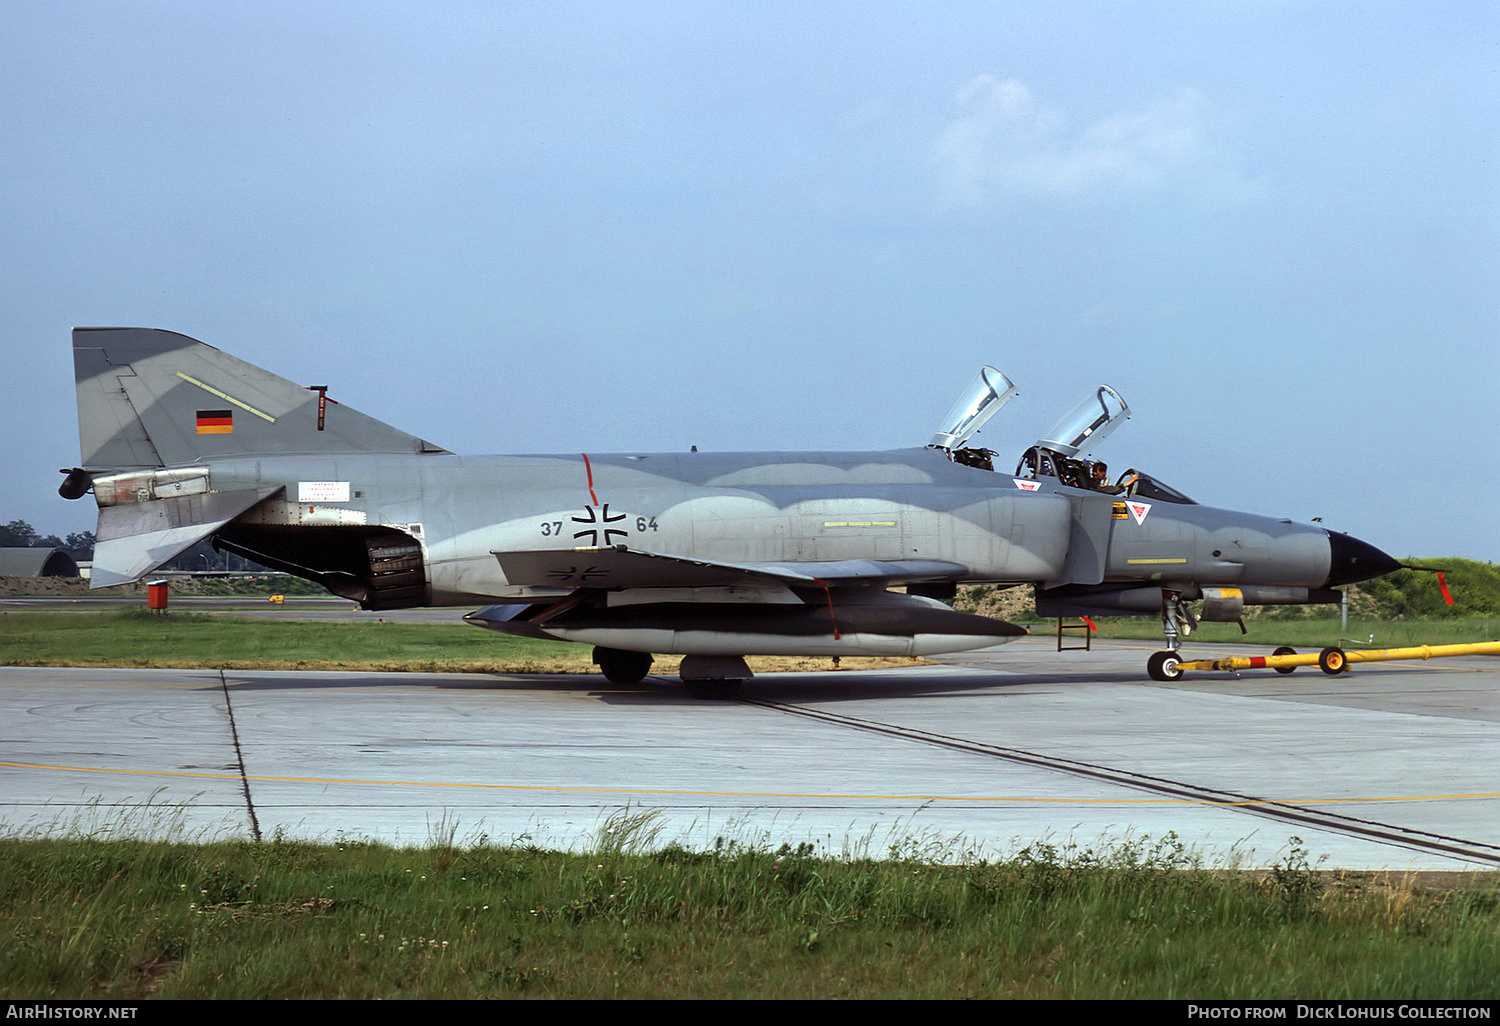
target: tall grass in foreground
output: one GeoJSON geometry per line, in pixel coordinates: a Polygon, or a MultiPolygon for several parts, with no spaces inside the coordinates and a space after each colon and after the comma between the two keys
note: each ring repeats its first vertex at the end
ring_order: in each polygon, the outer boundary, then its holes
{"type": "Polygon", "coordinates": [[[7,998],[614,997],[1068,997],[1492,998],[1500,987],[1500,898],[1492,873],[1478,886],[1431,892],[1408,880],[1317,873],[1298,846],[1269,874],[1200,869],[1173,836],[1098,851],[1037,843],[1005,861],[946,866],[893,851],[888,859],[819,856],[810,845],[769,850],[723,841],[706,853],[653,845],[648,819],[620,820],[590,854],[571,854],[443,839],[426,849],[397,849],[369,843],[186,843],[123,841],[0,839],[0,995],[7,998]]]}

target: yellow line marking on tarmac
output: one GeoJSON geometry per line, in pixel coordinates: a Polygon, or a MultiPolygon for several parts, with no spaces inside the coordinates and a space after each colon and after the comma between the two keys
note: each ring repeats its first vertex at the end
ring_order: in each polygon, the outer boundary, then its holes
{"type": "Polygon", "coordinates": [[[755,791],[727,791],[683,789],[469,783],[434,781],[407,781],[252,775],[221,773],[120,769],[0,762],[0,768],[218,780],[374,786],[492,790],[509,792],[586,793],[672,796],[921,801],[1051,804],[1070,805],[1154,805],[1169,806],[1252,807],[1281,804],[1320,805],[1391,803],[1422,801],[1487,799],[1500,798],[1500,791],[1443,795],[1406,795],[1402,796],[1242,800],[1230,801],[1160,798],[1047,798],[1012,796],[906,794],[902,795],[755,791]]]}

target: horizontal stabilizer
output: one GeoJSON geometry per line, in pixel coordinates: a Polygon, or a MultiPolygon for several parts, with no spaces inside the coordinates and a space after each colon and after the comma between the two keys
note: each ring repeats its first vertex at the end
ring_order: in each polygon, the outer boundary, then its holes
{"type": "Polygon", "coordinates": [[[960,579],[968,570],[960,564],[934,560],[858,560],[781,563],[724,563],[615,547],[515,552],[494,551],[509,584],[561,587],[632,588],[686,588],[776,586],[811,586],[892,585],[960,579]]]}
{"type": "Polygon", "coordinates": [[[97,588],[134,582],[200,541],[243,512],[281,489],[269,488],[174,497],[107,507],[100,510],[90,587],[97,588]]]}

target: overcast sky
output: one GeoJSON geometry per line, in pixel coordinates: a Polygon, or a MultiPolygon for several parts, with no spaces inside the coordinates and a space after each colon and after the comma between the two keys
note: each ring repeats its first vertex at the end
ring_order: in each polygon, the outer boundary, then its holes
{"type": "Polygon", "coordinates": [[[23,517],[46,534],[93,528],[93,503],[57,498],[58,469],[79,459],[68,330],[74,325],[162,326],[194,336],[459,452],[889,448],[923,444],[981,363],[1001,367],[1022,393],[977,440],[1013,458],[1097,383],[1111,383],[1135,413],[1097,452],[1117,469],[1139,465],[1203,502],[1345,529],[1397,555],[1500,558],[1500,403],[1500,6],[1490,2],[881,3],[877,2],[281,2],[10,0],[0,10],[0,334],[5,349],[1,522],[23,517]]]}

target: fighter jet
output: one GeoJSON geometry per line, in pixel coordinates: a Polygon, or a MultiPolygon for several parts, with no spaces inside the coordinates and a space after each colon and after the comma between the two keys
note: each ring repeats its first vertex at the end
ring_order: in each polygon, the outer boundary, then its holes
{"type": "Polygon", "coordinates": [[[1102,385],[1021,456],[1013,474],[995,466],[998,454],[967,442],[1017,391],[1008,378],[986,366],[925,447],[871,452],[459,455],[331,400],[326,385],[301,386],[181,334],[157,329],[95,327],[73,330],[81,457],[59,490],[68,499],[92,492],[99,509],[92,587],[136,581],[199,541],[310,580],[370,611],[419,606],[479,607],[464,619],[493,631],[593,645],[593,659],[608,681],[628,685],[646,678],[656,654],[680,654],[682,680],[698,694],[722,696],[750,677],[746,655],[931,655],[994,645],[1027,633],[1019,625],[954,610],[942,601],[967,582],[1029,586],[1042,617],[1160,614],[1167,646],[1147,667],[1156,678],[1196,619],[1239,621],[1246,605],[1338,602],[1338,586],[1387,574],[1399,563],[1364,541],[1309,525],[1204,506],[1143,471],[1130,469],[1111,482],[1102,463],[1083,456],[1130,415],[1118,392],[1102,385]]]}

